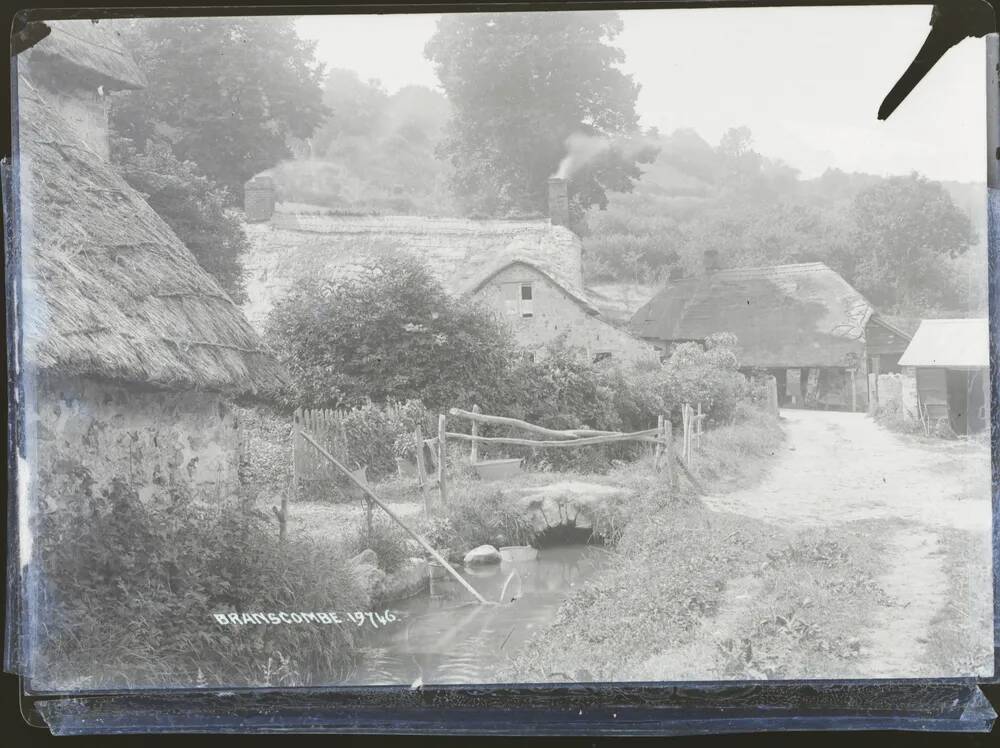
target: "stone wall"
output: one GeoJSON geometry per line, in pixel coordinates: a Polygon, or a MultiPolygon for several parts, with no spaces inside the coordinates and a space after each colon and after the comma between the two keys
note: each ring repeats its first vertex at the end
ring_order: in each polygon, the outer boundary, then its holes
{"type": "Polygon", "coordinates": [[[610,353],[612,357],[632,360],[657,357],[651,345],[608,323],[599,317],[591,315],[564,291],[540,273],[527,265],[514,265],[501,271],[476,293],[476,297],[495,309],[511,326],[518,344],[529,350],[537,351],[565,332],[568,344],[585,348],[592,357],[602,353],[610,353]],[[532,317],[522,317],[518,312],[508,314],[505,293],[505,284],[515,284],[532,283],[532,317]]]}
{"type": "Polygon", "coordinates": [[[27,393],[30,406],[26,416],[26,442],[32,482],[41,490],[43,498],[57,500],[61,485],[85,468],[93,482],[93,493],[98,494],[117,477],[129,483],[143,500],[151,498],[159,490],[174,485],[186,485],[198,499],[213,500],[232,497],[238,489],[238,423],[233,409],[219,396],[202,392],[151,391],[102,383],[84,378],[45,379],[39,383],[36,393],[27,393]]]}

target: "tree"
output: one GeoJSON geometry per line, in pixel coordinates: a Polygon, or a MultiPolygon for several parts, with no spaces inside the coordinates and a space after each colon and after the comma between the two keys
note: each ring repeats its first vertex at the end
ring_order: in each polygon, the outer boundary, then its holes
{"type": "Polygon", "coordinates": [[[312,151],[325,157],[333,144],[346,137],[361,137],[370,136],[377,126],[387,103],[388,96],[378,81],[362,81],[355,70],[335,69],[329,72],[323,85],[323,102],[329,111],[329,115],[311,137],[312,151]]]}
{"type": "Polygon", "coordinates": [[[327,113],[322,103],[322,67],[314,61],[314,43],[302,41],[295,32],[292,17],[233,17],[215,18],[136,19],[123,27],[123,39],[149,80],[146,89],[117,96],[111,110],[112,127],[142,152],[151,137],[166,140],[179,161],[192,161],[203,175],[227,188],[231,199],[238,197],[247,179],[291,156],[290,139],[309,137],[327,113]]]}
{"type": "Polygon", "coordinates": [[[121,174],[130,185],[142,194],[153,209],[169,226],[194,255],[201,267],[211,274],[233,300],[239,303],[245,300],[244,273],[240,258],[249,246],[240,220],[226,210],[226,190],[200,174],[193,163],[178,161],[166,143],[147,139],[145,151],[139,152],[131,142],[120,138],[112,138],[112,158],[121,174]]]}
{"type": "Polygon", "coordinates": [[[888,311],[928,310],[962,304],[957,294],[954,277],[949,273],[949,262],[964,254],[977,239],[968,216],[957,208],[946,190],[941,184],[915,174],[885,179],[859,193],[851,204],[850,215],[855,228],[853,282],[878,308],[888,311]]]}
{"type": "Polygon", "coordinates": [[[574,155],[567,141],[573,135],[585,146],[569,170],[571,203],[577,220],[590,205],[606,206],[608,190],[628,192],[641,173],[637,164],[651,161],[655,153],[643,143],[635,144],[629,139],[637,135],[638,119],[635,108],[639,86],[616,66],[625,59],[622,50],[610,44],[623,27],[619,15],[607,12],[460,14],[443,16],[425,50],[455,111],[441,153],[454,165],[453,190],[469,211],[499,215],[515,212],[545,212],[547,201],[547,179],[559,169],[562,159],[574,155]],[[604,147],[592,148],[597,139],[604,147]]]}
{"type": "Polygon", "coordinates": [[[418,260],[387,251],[360,263],[357,272],[330,280],[312,280],[293,290],[269,315],[266,334],[299,386],[301,404],[316,407],[353,407],[370,400],[380,402],[419,399],[430,407],[492,402],[514,353],[514,342],[508,330],[494,315],[466,300],[451,297],[418,260]]]}

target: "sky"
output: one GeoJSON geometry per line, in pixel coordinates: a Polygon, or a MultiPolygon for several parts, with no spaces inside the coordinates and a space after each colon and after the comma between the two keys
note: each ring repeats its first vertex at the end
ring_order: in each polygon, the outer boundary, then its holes
{"type": "MultiPolygon", "coordinates": [[[[621,11],[625,29],[614,42],[626,55],[622,68],[641,85],[637,108],[642,126],[670,132],[678,128],[692,128],[714,145],[729,127],[745,125],[752,129],[756,150],[796,167],[806,179],[831,168],[886,175],[917,171],[936,180],[985,181],[985,46],[982,39],[968,39],[945,56],[886,123],[876,119],[879,104],[919,48],[928,31],[929,6],[863,7],[843,8],[765,8],[621,11]]],[[[391,92],[411,83],[439,88],[432,65],[423,57],[424,44],[433,35],[438,15],[312,16],[297,20],[300,35],[317,41],[317,58],[329,67],[356,69],[363,79],[378,79],[391,92]]]]}

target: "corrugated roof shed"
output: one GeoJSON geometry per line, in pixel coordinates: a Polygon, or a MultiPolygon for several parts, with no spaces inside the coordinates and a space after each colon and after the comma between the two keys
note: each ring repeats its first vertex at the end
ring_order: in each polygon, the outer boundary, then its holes
{"type": "Polygon", "coordinates": [[[852,365],[856,359],[863,357],[865,328],[873,310],[869,302],[837,273],[822,263],[804,263],[756,268],[728,269],[700,276],[672,281],[634,315],[630,326],[633,333],[647,339],[663,341],[702,340],[714,333],[727,332],[735,334],[739,340],[743,365],[761,367],[839,367],[852,365]]]}
{"type": "Polygon", "coordinates": [[[580,240],[571,230],[542,220],[480,220],[410,216],[344,216],[313,206],[286,203],[278,205],[271,221],[244,225],[253,248],[245,262],[248,273],[247,291],[250,301],[244,309],[252,322],[261,323],[273,305],[297,280],[319,274],[335,275],[349,270],[354,262],[376,252],[397,251],[421,258],[446,289],[457,295],[476,291],[499,271],[513,264],[527,264],[552,280],[591,314],[599,313],[589,299],[583,284],[580,240]]]}
{"type": "Polygon", "coordinates": [[[899,362],[900,366],[951,368],[985,368],[989,366],[989,330],[988,319],[941,319],[923,320],[899,362]]]}
{"type": "Polygon", "coordinates": [[[146,78],[131,56],[118,41],[116,33],[110,29],[107,22],[73,19],[44,22],[52,29],[51,33],[30,49],[28,58],[31,65],[43,64],[52,69],[75,73],[90,81],[95,86],[102,85],[108,90],[140,89],[146,87],[146,78]]]}

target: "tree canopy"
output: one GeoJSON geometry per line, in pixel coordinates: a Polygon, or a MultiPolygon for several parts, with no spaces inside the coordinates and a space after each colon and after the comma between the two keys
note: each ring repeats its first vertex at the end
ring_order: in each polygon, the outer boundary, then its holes
{"type": "Polygon", "coordinates": [[[140,19],[129,23],[123,32],[127,45],[148,78],[147,88],[116,97],[111,120],[116,131],[144,151],[148,139],[161,139],[169,143],[174,154],[180,161],[192,161],[207,178],[227,187],[231,196],[239,196],[246,180],[291,156],[290,139],[309,137],[326,115],[321,92],[322,67],[314,61],[314,44],[297,37],[292,17],[235,17],[140,19]]]}
{"type": "Polygon", "coordinates": [[[299,388],[297,403],[317,407],[353,407],[370,400],[380,402],[419,399],[430,407],[445,407],[458,403],[491,402],[513,355],[514,341],[505,325],[481,305],[450,296],[419,260],[388,251],[359,263],[356,272],[329,280],[313,280],[296,288],[276,305],[269,317],[266,336],[292,374],[299,388]]]}
{"type": "Polygon", "coordinates": [[[303,157],[282,163],[272,171],[283,199],[323,206],[346,212],[384,211],[404,214],[455,215],[447,183],[448,164],[434,155],[450,112],[448,102],[439,92],[417,85],[406,86],[392,94],[387,93],[378,80],[362,81],[355,71],[334,69],[328,73],[323,90],[324,104],[331,113],[307,142],[303,157]]]}
{"type": "Polygon", "coordinates": [[[623,27],[619,15],[611,12],[566,13],[446,14],[424,48],[455,111],[440,151],[453,165],[452,187],[468,212],[495,215],[544,212],[547,206],[547,179],[559,170],[561,162],[571,154],[570,136],[604,143],[573,163],[569,186],[571,207],[577,219],[588,206],[605,206],[607,190],[628,191],[641,173],[637,165],[653,158],[651,149],[633,142],[639,131],[635,107],[639,86],[617,66],[625,59],[622,51],[611,43],[623,27]]]}

